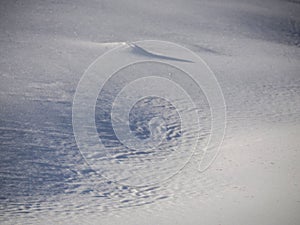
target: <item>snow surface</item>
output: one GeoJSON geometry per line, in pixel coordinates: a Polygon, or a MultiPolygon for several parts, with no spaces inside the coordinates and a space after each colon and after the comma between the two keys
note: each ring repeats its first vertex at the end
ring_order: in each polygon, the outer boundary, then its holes
{"type": "Polygon", "coordinates": [[[0,224],[232,224],[278,224],[297,225],[300,220],[300,151],[299,147],[300,119],[300,5],[299,1],[277,0],[208,0],[113,1],[103,0],[48,1],[27,0],[23,1],[0,1],[0,16],[0,133],[1,147],[0,156],[0,224]],[[174,178],[160,185],[136,188],[121,184],[102,178],[85,163],[76,144],[72,127],[72,103],[78,82],[86,69],[98,56],[117,46],[136,41],[150,39],[170,41],[189,48],[203,58],[214,72],[221,86],[227,104],[227,125],[225,138],[219,155],[213,165],[202,174],[196,169],[201,155],[195,154],[187,166],[174,178]]]}

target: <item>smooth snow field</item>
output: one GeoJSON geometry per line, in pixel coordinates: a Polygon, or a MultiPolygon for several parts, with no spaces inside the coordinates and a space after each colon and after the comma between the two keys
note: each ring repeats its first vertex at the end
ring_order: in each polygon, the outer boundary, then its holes
{"type": "Polygon", "coordinates": [[[300,225],[300,12],[300,2],[296,0],[134,0],[77,0],[73,1],[1,0],[0,5],[0,214],[0,224],[101,224],[221,225],[300,225]]]}

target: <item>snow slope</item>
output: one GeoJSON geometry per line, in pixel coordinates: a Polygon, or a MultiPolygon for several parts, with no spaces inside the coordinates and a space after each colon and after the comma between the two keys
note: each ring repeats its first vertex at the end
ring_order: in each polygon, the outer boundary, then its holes
{"type": "Polygon", "coordinates": [[[0,111],[0,206],[1,224],[213,224],[286,224],[294,225],[299,223],[300,197],[300,158],[298,134],[300,130],[300,52],[299,48],[300,34],[300,5],[298,1],[271,0],[258,1],[230,0],[201,1],[197,0],[123,1],[90,0],[62,1],[0,1],[0,100],[1,104],[0,111]],[[144,39],[154,39],[175,42],[192,50],[205,60],[215,74],[221,86],[227,104],[227,125],[225,138],[219,156],[213,165],[203,174],[196,170],[201,155],[195,155],[185,169],[169,181],[160,185],[141,188],[134,188],[105,179],[91,169],[85,162],[76,145],[72,127],[72,102],[78,82],[86,69],[97,57],[116,46],[144,39]]]}

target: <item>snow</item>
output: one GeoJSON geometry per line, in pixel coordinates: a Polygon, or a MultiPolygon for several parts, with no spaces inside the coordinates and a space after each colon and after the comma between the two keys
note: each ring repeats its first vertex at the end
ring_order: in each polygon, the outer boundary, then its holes
{"type": "MultiPolygon", "coordinates": [[[[269,0],[260,1],[228,0],[185,0],[135,1],[77,0],[70,3],[66,1],[1,1],[0,6],[0,103],[0,138],[1,142],[0,159],[0,224],[205,224],[298,224],[300,220],[300,163],[299,140],[300,123],[300,52],[299,48],[300,34],[299,22],[300,6],[299,1],[269,0]],[[135,167],[118,174],[111,173],[110,169],[96,173],[85,162],[79,150],[73,133],[72,118],[72,105],[75,92],[79,81],[90,64],[101,55],[115,47],[131,45],[140,54],[149,57],[166,57],[163,53],[138,48],[131,43],[141,40],[160,40],[173,42],[190,49],[204,59],[214,73],[222,89],[226,103],[227,115],[226,133],[219,155],[209,169],[202,173],[197,170],[201,156],[197,150],[185,168],[169,180],[156,185],[137,187],[114,182],[121,177],[132,176],[135,171],[135,167]],[[110,174],[110,179],[102,178],[99,173],[110,174]]],[[[144,154],[124,154],[119,152],[106,159],[107,165],[134,161],[161,160],[159,152],[144,154]]],[[[162,176],[168,172],[168,164],[164,170],[154,163],[150,170],[160,171],[162,176]]],[[[113,139],[108,138],[108,143],[117,148],[113,139]]],[[[138,183],[145,180],[132,177],[138,183]]],[[[208,137],[204,129],[203,138],[208,137]]],[[[182,55],[178,54],[176,59],[181,59],[182,55]]],[[[157,129],[157,133],[166,131],[157,129]]],[[[171,161],[170,166],[178,161],[171,161]]],[[[161,178],[156,172],[156,179],[161,178]]]]}

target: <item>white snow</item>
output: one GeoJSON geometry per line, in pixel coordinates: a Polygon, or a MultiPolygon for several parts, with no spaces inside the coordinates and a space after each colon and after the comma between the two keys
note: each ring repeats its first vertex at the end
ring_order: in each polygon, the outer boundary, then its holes
{"type": "MultiPolygon", "coordinates": [[[[0,6],[0,103],[0,141],[0,216],[1,224],[204,224],[273,224],[297,225],[300,220],[300,154],[299,150],[300,116],[300,49],[300,5],[298,1],[270,0],[259,1],[229,0],[207,0],[113,1],[100,0],[52,1],[29,1],[1,1],[0,6]],[[94,173],[84,161],[76,145],[72,128],[72,101],[78,83],[85,70],[97,57],[115,47],[137,41],[154,39],[174,42],[190,49],[202,57],[214,72],[221,86],[227,104],[227,125],[225,138],[219,155],[214,163],[207,171],[201,173],[196,169],[202,154],[195,154],[189,164],[173,178],[157,186],[138,188],[113,183],[94,173]]],[[[127,154],[114,154],[110,162],[126,160],[127,154]]],[[[123,171],[124,177],[132,175],[133,170],[123,171]]],[[[144,160],[142,155],[129,155],[144,160]]],[[[154,163],[152,170],[159,170],[154,163]]]]}

